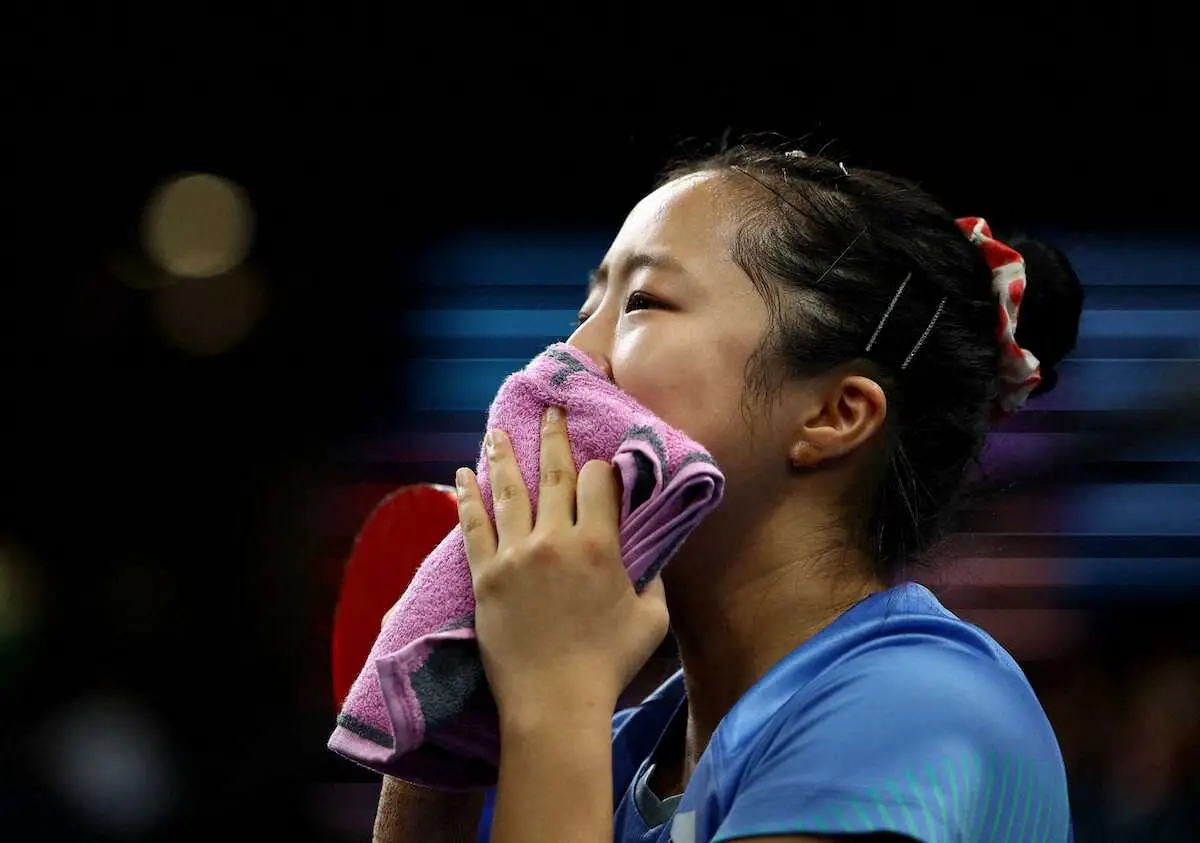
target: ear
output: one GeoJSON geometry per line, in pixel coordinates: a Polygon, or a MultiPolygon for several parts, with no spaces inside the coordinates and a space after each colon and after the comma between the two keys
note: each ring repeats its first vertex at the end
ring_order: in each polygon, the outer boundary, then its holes
{"type": "Polygon", "coordinates": [[[799,468],[811,468],[823,462],[847,455],[871,439],[882,427],[886,418],[887,402],[883,390],[875,381],[861,375],[842,375],[823,382],[818,380],[798,424],[789,453],[792,466],[799,468]]]}

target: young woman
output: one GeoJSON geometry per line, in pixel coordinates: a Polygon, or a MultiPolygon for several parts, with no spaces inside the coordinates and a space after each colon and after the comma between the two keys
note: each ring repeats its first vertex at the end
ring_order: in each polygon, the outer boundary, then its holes
{"type": "MultiPolygon", "coordinates": [[[[795,152],[743,146],[675,170],[633,209],[594,276],[571,342],[600,363],[623,390],[709,448],[728,478],[725,498],[665,569],[659,584],[636,596],[618,557],[616,481],[604,462],[592,462],[575,475],[563,421],[552,414],[544,422],[539,507],[535,520],[503,431],[489,432],[496,519],[488,519],[471,471],[459,471],[459,504],[476,590],[478,640],[501,716],[503,753],[490,830],[492,843],[619,843],[881,839],[931,841],[1065,841],[1071,838],[1065,774],[1052,729],[1020,668],[992,638],[946,611],[928,590],[905,580],[905,567],[933,540],[969,475],[992,422],[1054,384],[1053,366],[1074,346],[1082,302],[1080,283],[1061,253],[1030,240],[999,242],[981,219],[957,220],[908,181],[795,152]],[[668,619],[684,668],[639,706],[611,717],[617,697],[667,632],[668,619]]],[[[454,796],[423,794],[428,811],[444,810],[454,796]]]]}

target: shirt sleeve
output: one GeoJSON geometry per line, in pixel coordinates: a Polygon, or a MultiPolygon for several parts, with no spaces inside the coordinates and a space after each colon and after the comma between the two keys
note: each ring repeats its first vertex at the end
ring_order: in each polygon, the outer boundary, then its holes
{"type": "Polygon", "coordinates": [[[846,666],[793,700],[792,707],[771,722],[743,769],[713,843],[747,837],[795,834],[862,834],[888,832],[927,842],[1064,843],[1069,839],[1069,811],[1061,755],[1041,707],[1023,678],[977,654],[924,647],[893,647],[850,659],[846,666]]]}

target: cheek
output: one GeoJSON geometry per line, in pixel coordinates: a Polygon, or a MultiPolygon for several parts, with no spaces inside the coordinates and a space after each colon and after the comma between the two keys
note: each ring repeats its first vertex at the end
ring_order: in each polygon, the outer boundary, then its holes
{"type": "Polygon", "coordinates": [[[745,435],[741,402],[742,396],[744,361],[733,359],[710,345],[698,347],[694,341],[667,342],[648,336],[643,340],[633,336],[617,345],[612,359],[613,375],[617,384],[671,426],[678,428],[709,449],[718,461],[727,460],[745,435]]]}

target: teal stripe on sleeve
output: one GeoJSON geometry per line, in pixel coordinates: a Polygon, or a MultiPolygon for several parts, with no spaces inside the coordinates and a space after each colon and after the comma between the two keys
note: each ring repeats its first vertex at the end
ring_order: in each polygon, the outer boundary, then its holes
{"type": "Polygon", "coordinates": [[[1043,815],[1046,811],[1049,800],[1044,797],[1038,799],[1037,809],[1034,815],[1034,822],[1029,837],[1030,843],[1039,843],[1046,839],[1045,833],[1040,831],[1043,819],[1043,815]]]}
{"type": "Polygon", "coordinates": [[[907,803],[903,796],[896,787],[895,782],[889,782],[888,786],[893,800],[900,807],[904,820],[903,824],[897,828],[905,832],[914,837],[921,838],[916,828],[916,823],[907,803]]]}
{"type": "Polygon", "coordinates": [[[1020,802],[1025,800],[1026,796],[1025,789],[1023,785],[1024,775],[1024,761],[1019,756],[1016,760],[1016,772],[1011,795],[1007,803],[1003,805],[1003,811],[1008,814],[1008,819],[1004,834],[1003,840],[1007,843],[1014,840],[1013,833],[1015,820],[1018,813],[1017,807],[1020,802]]]}
{"type": "Polygon", "coordinates": [[[994,773],[994,765],[988,762],[986,758],[981,758],[978,772],[984,789],[983,798],[976,805],[976,813],[973,824],[974,832],[973,840],[982,841],[987,840],[983,830],[991,813],[993,796],[995,792],[996,777],[994,773]]]}
{"type": "MultiPolygon", "coordinates": [[[[931,841],[937,843],[937,825],[926,801],[924,793],[925,789],[910,769],[907,775],[909,785],[919,803],[925,826],[927,838],[931,841]]],[[[931,783],[935,789],[937,784],[931,783]]]]}
{"type": "MultiPolygon", "coordinates": [[[[949,809],[947,813],[947,822],[953,828],[961,828],[966,812],[961,801],[963,794],[959,791],[958,780],[958,773],[963,765],[948,757],[943,762],[946,768],[945,775],[949,793],[949,809]]],[[[964,777],[965,782],[969,780],[964,777]]]]}
{"type": "Polygon", "coordinates": [[[877,806],[878,811],[885,827],[899,830],[900,826],[892,815],[890,810],[888,809],[886,800],[873,793],[872,796],[873,803],[877,806]]]}
{"type": "Polygon", "coordinates": [[[1011,765],[1011,758],[1005,755],[1003,772],[999,775],[1000,785],[999,797],[993,806],[991,828],[984,840],[989,841],[996,841],[1000,823],[1005,808],[1009,782],[1009,769],[1011,765]]]}
{"type": "Polygon", "coordinates": [[[948,776],[944,779],[939,767],[927,763],[926,768],[926,774],[931,784],[931,788],[936,802],[941,827],[948,830],[952,833],[957,824],[956,812],[948,808],[946,799],[943,792],[949,788],[943,785],[948,780],[948,776]]]}

